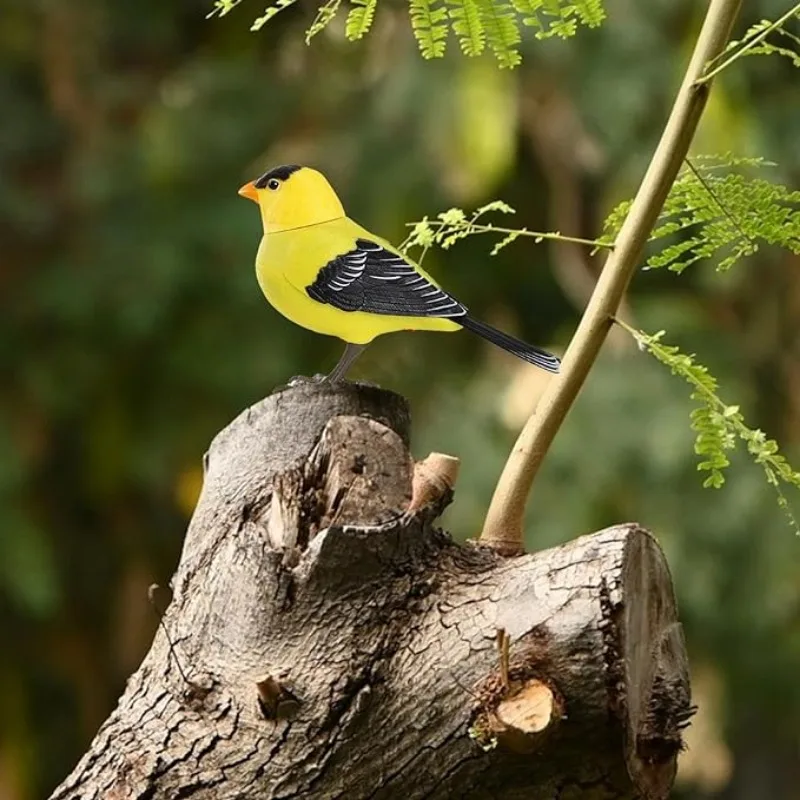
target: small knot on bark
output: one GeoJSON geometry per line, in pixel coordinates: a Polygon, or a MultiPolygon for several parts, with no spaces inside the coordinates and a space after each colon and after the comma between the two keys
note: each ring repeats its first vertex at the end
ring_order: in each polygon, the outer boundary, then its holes
{"type": "Polygon", "coordinates": [[[281,683],[268,674],[256,682],[258,704],[265,718],[272,721],[288,719],[296,714],[300,705],[299,699],[281,683]]]}

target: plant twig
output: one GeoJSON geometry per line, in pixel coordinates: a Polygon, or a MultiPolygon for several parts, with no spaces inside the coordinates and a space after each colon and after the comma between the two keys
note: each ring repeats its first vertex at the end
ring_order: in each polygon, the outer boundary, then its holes
{"type": "Polygon", "coordinates": [[[696,79],[696,85],[704,84],[728,67],[742,56],[748,51],[752,49],[762,41],[772,32],[781,26],[793,16],[800,14],[800,2],[781,17],[775,21],[719,65],[712,70],[696,79]]]}
{"type": "MultiPolygon", "coordinates": [[[[496,226],[491,224],[483,225],[466,220],[463,224],[463,229],[471,234],[496,233],[528,237],[538,240],[551,240],[584,245],[596,248],[602,248],[613,250],[615,244],[602,240],[595,240],[569,236],[556,232],[548,232],[530,231],[526,229],[516,229],[496,226]]],[[[427,224],[432,228],[441,228],[450,224],[443,221],[428,220],[427,224]]],[[[419,223],[407,223],[405,227],[414,227],[419,223]]]]}
{"type": "Polygon", "coordinates": [[[496,639],[498,650],[500,670],[500,674],[503,687],[508,694],[511,688],[509,662],[510,664],[510,637],[504,628],[499,628],[496,632],[496,639]]]}
{"type": "Polygon", "coordinates": [[[564,357],[561,374],[550,382],[536,409],[525,425],[507,461],[494,493],[480,538],[480,543],[510,554],[523,552],[523,516],[531,486],[546,453],[577,395],[605,339],[645,245],[688,150],[708,97],[709,82],[698,83],[706,64],[724,49],[742,0],[711,0],[695,49],[662,136],[628,214],[582,318],[564,357]]]}

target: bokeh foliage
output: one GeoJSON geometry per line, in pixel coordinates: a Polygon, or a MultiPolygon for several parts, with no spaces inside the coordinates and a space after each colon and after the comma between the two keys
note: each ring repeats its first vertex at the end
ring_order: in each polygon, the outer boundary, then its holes
{"type": "MultiPolygon", "coordinates": [[[[452,206],[473,207],[501,196],[528,227],[595,239],[608,212],[633,191],[660,132],[702,9],[688,0],[652,0],[644,7],[611,0],[605,25],[566,42],[522,37],[523,64],[513,72],[498,70],[491,56],[465,60],[456,52],[427,63],[420,59],[404,8],[381,5],[369,36],[350,45],[342,18],[334,19],[308,49],[302,41],[318,7],[299,3],[251,34],[246,5],[222,19],[205,20],[210,3],[103,0],[11,0],[0,28],[0,243],[0,364],[0,613],[6,642],[0,662],[0,796],[20,800],[42,797],[71,769],[147,648],[155,622],[146,600],[146,585],[169,580],[200,480],[200,459],[211,437],[239,411],[293,375],[329,369],[341,345],[292,327],[266,306],[255,284],[252,264],[260,230],[254,209],[235,195],[240,184],[274,163],[311,162],[330,175],[354,218],[399,243],[407,222],[452,206]]],[[[757,466],[735,459],[724,489],[710,494],[697,481],[685,387],[624,338],[613,337],[558,438],[535,489],[528,523],[529,547],[542,547],[621,520],[635,519],[656,531],[670,558],[695,669],[720,687],[713,736],[693,743],[684,760],[684,797],[789,798],[796,785],[796,731],[800,722],[800,556],[757,466]],[[728,754],[714,772],[710,753],[728,754]]],[[[700,264],[679,278],[664,271],[644,272],[634,280],[628,318],[645,330],[668,329],[670,341],[699,356],[750,421],[795,454],[800,437],[800,272],[797,257],[765,244],[722,277],[700,264]]],[[[464,460],[456,500],[445,521],[457,537],[475,534],[516,429],[541,389],[542,376],[465,335],[408,334],[378,341],[359,364],[358,374],[405,393],[413,402],[415,451],[443,450],[464,460]]],[[[426,266],[477,313],[539,344],[562,348],[573,330],[597,264],[582,247],[519,240],[490,259],[491,242],[474,237],[426,257],[426,266]]],[[[775,161],[774,182],[800,187],[800,119],[796,112],[797,74],[787,58],[743,59],[718,81],[696,144],[697,152],[731,152],[775,161]]],[[[763,0],[748,5],[742,27],[782,14],[786,3],[763,0]]]]}
{"type": "MultiPolygon", "coordinates": [[[[596,27],[606,18],[602,0],[487,0],[409,0],[409,20],[422,56],[427,59],[444,57],[450,32],[457,39],[462,53],[470,57],[480,56],[488,49],[494,56],[500,68],[514,68],[520,64],[521,27],[533,29],[534,38],[542,40],[556,37],[567,39],[575,35],[579,26],[596,27]]],[[[351,41],[359,41],[370,31],[378,8],[378,0],[351,0],[344,25],[344,36],[351,41]]],[[[342,9],[342,0],[323,0],[305,36],[307,43],[335,20],[342,9]]],[[[298,0],[276,0],[251,24],[251,30],[258,31],[279,13],[295,5],[298,0]]],[[[224,16],[240,4],[241,0],[215,0],[212,15],[224,16]]]]}

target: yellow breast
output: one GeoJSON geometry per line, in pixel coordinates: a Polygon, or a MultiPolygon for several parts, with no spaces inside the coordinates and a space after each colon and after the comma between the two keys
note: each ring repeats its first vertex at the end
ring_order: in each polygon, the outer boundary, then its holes
{"type": "Polygon", "coordinates": [[[402,330],[427,330],[450,331],[457,330],[461,327],[448,319],[381,315],[357,311],[344,311],[311,299],[304,289],[314,282],[320,270],[334,258],[353,249],[357,237],[375,238],[346,217],[330,222],[289,231],[264,235],[261,241],[256,260],[256,271],[259,285],[271,305],[284,316],[296,324],[321,334],[333,336],[354,344],[366,344],[379,335],[402,330]]]}

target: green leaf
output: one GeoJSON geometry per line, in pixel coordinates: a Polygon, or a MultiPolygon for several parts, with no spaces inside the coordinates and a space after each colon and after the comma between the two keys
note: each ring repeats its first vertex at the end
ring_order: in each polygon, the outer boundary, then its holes
{"type": "Polygon", "coordinates": [[[449,14],[452,21],[452,27],[457,36],[463,53],[469,56],[476,56],[481,54],[485,47],[486,36],[481,20],[476,0],[447,0],[450,5],[449,14]]]}
{"type": "Polygon", "coordinates": [[[572,3],[559,0],[512,0],[514,8],[521,16],[524,26],[536,28],[536,39],[545,39],[555,36],[566,38],[575,34],[579,23],[594,28],[606,19],[601,0],[584,0],[572,3]]]}
{"type": "Polygon", "coordinates": [[[520,236],[527,232],[525,228],[512,232],[506,235],[506,237],[499,242],[495,244],[490,254],[493,256],[500,252],[502,249],[511,244],[520,236]]]}
{"type": "Polygon", "coordinates": [[[352,0],[353,6],[348,15],[345,28],[345,33],[348,40],[353,41],[361,39],[369,30],[373,22],[377,0],[352,0]]]}
{"type": "Polygon", "coordinates": [[[736,447],[737,440],[745,443],[747,451],[763,469],[767,481],[777,492],[779,506],[787,516],[794,531],[800,536],[800,526],[783,493],[783,486],[800,487],[800,472],[794,470],[779,450],[777,442],[767,438],[762,430],[748,428],[738,405],[727,405],[718,395],[718,384],[706,367],[696,362],[694,356],[680,353],[677,347],[661,344],[664,333],[648,334],[632,328],[618,319],[618,324],[630,334],[641,348],[649,353],[692,387],[691,398],[697,405],[690,414],[690,425],[696,436],[694,450],[702,459],[698,464],[698,470],[709,473],[702,484],[707,488],[721,488],[725,481],[724,471],[730,464],[727,453],[736,447]]]}
{"type": "Polygon", "coordinates": [[[341,5],[342,0],[330,0],[320,7],[314,21],[306,32],[306,44],[309,44],[311,39],[327,27],[327,26],[335,17],[341,5]]]}
{"type": "MultiPolygon", "coordinates": [[[[745,159],[724,155],[696,157],[681,172],[672,187],[650,238],[650,242],[681,237],[648,256],[644,269],[666,268],[677,273],[700,261],[715,261],[717,270],[726,271],[741,260],[757,252],[762,244],[776,245],[800,254],[800,193],[752,174],[754,170],[774,166],[760,159],[745,159]]],[[[613,242],[630,208],[630,203],[621,204],[609,215],[604,228],[603,240],[613,242]]]]}
{"type": "Polygon", "coordinates": [[[767,41],[767,36],[781,36],[789,41],[794,47],[800,45],[800,38],[783,28],[792,19],[800,19],[800,7],[796,6],[774,21],[764,19],[749,28],[742,39],[730,41],[723,52],[707,64],[706,75],[716,74],[728,67],[741,57],[757,55],[777,55],[785,57],[792,61],[794,67],[800,67],[800,52],[786,47],[779,46],[767,41]]]}
{"type": "Polygon", "coordinates": [[[513,6],[509,3],[501,0],[477,0],[481,19],[489,46],[493,52],[501,68],[513,68],[522,62],[518,49],[520,34],[516,16],[513,6]]]}
{"type": "Polygon", "coordinates": [[[437,0],[410,0],[410,14],[412,27],[420,49],[422,56],[427,59],[442,57],[445,51],[448,31],[446,23],[448,14],[446,9],[438,5],[437,0]]]}
{"type": "MultiPolygon", "coordinates": [[[[447,6],[441,5],[442,0],[409,0],[411,25],[422,55],[427,59],[443,57],[448,33],[451,27],[465,56],[473,57],[482,54],[488,45],[502,68],[513,68],[522,62],[518,47],[520,42],[520,24],[537,29],[535,35],[538,40],[555,36],[566,38],[575,35],[579,26],[596,27],[606,18],[601,0],[576,0],[570,3],[563,0],[446,0],[447,6]]],[[[345,25],[346,39],[353,41],[361,39],[370,31],[377,6],[377,0],[353,0],[345,25]]],[[[326,0],[318,9],[314,20],[305,35],[306,43],[326,27],[337,14],[343,0],[326,0]]],[[[297,0],[279,0],[252,23],[251,30],[257,31],[280,11],[294,4],[297,0]]],[[[209,16],[223,16],[231,11],[241,0],[216,0],[209,16]]]]}
{"type": "Polygon", "coordinates": [[[267,8],[262,16],[253,21],[251,27],[251,31],[258,31],[271,19],[279,13],[294,4],[298,0],[278,0],[275,4],[267,8]]]}

